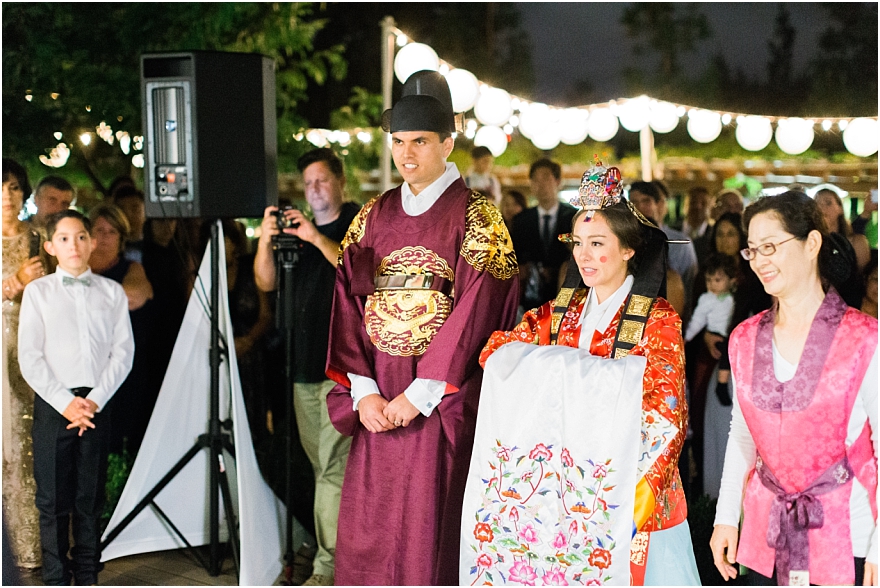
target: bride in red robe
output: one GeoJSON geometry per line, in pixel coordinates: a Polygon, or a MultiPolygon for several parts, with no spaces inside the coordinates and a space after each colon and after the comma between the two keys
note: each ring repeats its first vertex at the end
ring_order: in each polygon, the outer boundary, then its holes
{"type": "MultiPolygon", "coordinates": [[[[565,286],[556,299],[526,313],[521,323],[511,331],[495,331],[480,356],[482,366],[504,344],[516,341],[539,345],[561,345],[588,350],[591,355],[608,359],[634,355],[645,356],[647,363],[643,376],[642,431],[654,419],[662,419],[672,426],[676,434],[637,481],[633,518],[635,533],[629,557],[632,584],[699,585],[687,521],[687,506],[678,470],[678,461],[687,430],[687,408],[684,387],[684,357],[680,317],[665,299],[657,296],[664,273],[666,239],[622,199],[600,195],[602,204],[579,203],[585,208],[575,216],[571,238],[575,271],[570,270],[565,286]]],[[[588,583],[588,574],[567,560],[555,567],[540,561],[533,566],[537,579],[543,573],[566,575],[568,583],[588,583]]],[[[591,181],[605,187],[603,167],[586,172],[581,189],[582,199],[591,181]]],[[[478,560],[467,583],[482,571],[478,560]]],[[[501,574],[492,575],[496,582],[501,574]]]]}

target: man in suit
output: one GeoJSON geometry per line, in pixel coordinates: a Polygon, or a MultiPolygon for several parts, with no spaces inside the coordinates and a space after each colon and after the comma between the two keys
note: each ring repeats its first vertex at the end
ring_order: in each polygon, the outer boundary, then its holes
{"type": "Polygon", "coordinates": [[[571,256],[568,246],[558,240],[558,234],[569,233],[576,208],[559,200],[558,194],[561,183],[561,165],[545,157],[532,164],[529,175],[532,193],[538,202],[538,206],[524,211],[514,217],[511,235],[520,267],[521,305],[524,310],[535,308],[552,299],[558,291],[560,266],[571,256]]]}

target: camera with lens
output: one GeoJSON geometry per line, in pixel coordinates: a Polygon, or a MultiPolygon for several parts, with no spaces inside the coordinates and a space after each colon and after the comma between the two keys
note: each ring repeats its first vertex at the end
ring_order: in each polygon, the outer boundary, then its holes
{"type": "Polygon", "coordinates": [[[287,228],[291,228],[295,229],[299,227],[299,223],[292,221],[285,216],[284,213],[289,210],[297,210],[297,207],[293,205],[283,205],[277,211],[273,211],[271,214],[275,216],[278,228],[282,231],[287,228]]]}

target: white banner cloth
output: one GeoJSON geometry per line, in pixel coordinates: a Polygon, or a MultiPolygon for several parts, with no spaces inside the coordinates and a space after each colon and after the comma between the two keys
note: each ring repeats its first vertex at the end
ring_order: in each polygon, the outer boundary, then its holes
{"type": "Polygon", "coordinates": [[[463,508],[460,562],[460,585],[504,584],[543,585],[587,584],[630,585],[629,561],[641,430],[642,379],[647,359],[636,355],[613,361],[592,356],[586,350],[559,346],[538,346],[515,342],[503,346],[488,359],[483,380],[475,440],[463,508]]]}
{"type": "MultiPolygon", "coordinates": [[[[207,311],[211,302],[210,245],[205,253],[161,389],[142,444],[125,487],[105,533],[114,529],[196,442],[198,436],[209,431],[210,405],[210,318],[207,311]]],[[[285,544],[285,509],[263,478],[258,468],[245,409],[235,353],[227,292],[224,242],[221,227],[219,241],[219,301],[219,327],[221,336],[227,343],[228,361],[222,361],[220,368],[220,420],[232,416],[235,457],[223,455],[238,521],[241,550],[240,585],[272,585],[282,570],[285,544]]],[[[210,544],[210,523],[208,449],[202,449],[156,497],[155,502],[193,546],[210,544]]],[[[186,547],[149,505],[102,552],[102,561],[139,553],[186,547]]],[[[294,546],[300,545],[306,536],[304,528],[294,519],[294,546]]],[[[221,542],[228,536],[221,495],[220,518],[221,542]]]]}

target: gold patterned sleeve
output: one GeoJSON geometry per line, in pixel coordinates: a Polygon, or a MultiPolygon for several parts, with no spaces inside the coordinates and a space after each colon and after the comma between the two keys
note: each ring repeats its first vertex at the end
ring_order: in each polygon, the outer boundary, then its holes
{"type": "Polygon", "coordinates": [[[345,234],[339,248],[337,259],[337,264],[342,265],[343,259],[343,255],[347,247],[352,244],[360,242],[365,233],[367,217],[373,206],[382,195],[379,195],[370,200],[362,207],[353,220],[345,234]]]}

